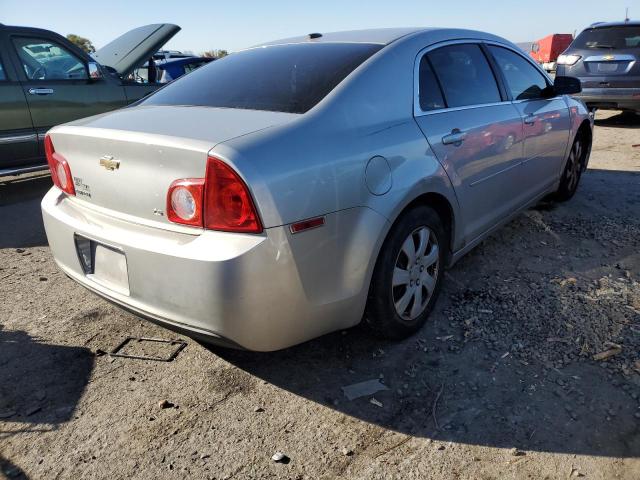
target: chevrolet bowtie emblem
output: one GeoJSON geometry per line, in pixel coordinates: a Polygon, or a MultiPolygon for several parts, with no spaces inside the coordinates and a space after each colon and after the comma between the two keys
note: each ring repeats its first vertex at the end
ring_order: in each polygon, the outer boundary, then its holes
{"type": "Polygon", "coordinates": [[[603,58],[603,60],[608,61],[614,60],[614,55],[605,55],[603,58]]]}
{"type": "Polygon", "coordinates": [[[113,156],[106,155],[102,157],[101,157],[99,161],[100,166],[101,166],[111,171],[116,170],[119,168],[120,162],[119,160],[114,160],[113,156]]]}

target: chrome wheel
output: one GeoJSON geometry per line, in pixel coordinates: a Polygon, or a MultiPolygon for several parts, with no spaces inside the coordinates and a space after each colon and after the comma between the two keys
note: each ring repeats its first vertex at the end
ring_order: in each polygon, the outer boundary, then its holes
{"type": "Polygon", "coordinates": [[[579,178],[580,174],[582,151],[582,144],[580,141],[576,141],[569,155],[567,162],[566,171],[566,175],[567,189],[571,192],[576,188],[579,178]]]}
{"type": "Polygon", "coordinates": [[[435,289],[439,265],[439,248],[436,236],[429,228],[424,226],[416,229],[405,239],[397,256],[393,273],[392,288],[392,296],[397,314],[404,320],[411,321],[424,312],[435,289]]]}

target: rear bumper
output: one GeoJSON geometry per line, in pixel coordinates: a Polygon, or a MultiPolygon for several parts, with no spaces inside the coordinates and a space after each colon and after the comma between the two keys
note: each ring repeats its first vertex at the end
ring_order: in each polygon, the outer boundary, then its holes
{"type": "Polygon", "coordinates": [[[640,111],[640,88],[584,88],[581,93],[576,96],[585,102],[589,107],[608,109],[636,110],[640,111]]]}
{"type": "Polygon", "coordinates": [[[356,208],[327,215],[325,227],[294,235],[284,226],[267,229],[261,236],[208,231],[193,235],[134,224],[93,210],[75,199],[69,199],[54,186],[41,201],[44,225],[53,255],[59,267],[72,279],[112,302],[170,328],[185,331],[194,336],[231,344],[252,350],[267,351],[281,349],[338,329],[349,327],[360,321],[366,300],[371,258],[378,247],[374,240],[385,226],[385,219],[368,208],[356,208]],[[126,255],[129,295],[118,293],[86,275],[80,261],[75,242],[76,234],[120,250],[126,255]],[[347,262],[344,257],[351,246],[357,249],[356,258],[347,262]]]}

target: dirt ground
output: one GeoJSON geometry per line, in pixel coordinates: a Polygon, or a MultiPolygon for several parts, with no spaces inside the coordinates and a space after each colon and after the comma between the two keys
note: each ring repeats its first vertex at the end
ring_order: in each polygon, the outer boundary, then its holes
{"type": "MultiPolygon", "coordinates": [[[[361,328],[336,333],[281,352],[258,354],[205,346],[121,311],[80,287],[57,270],[48,249],[38,204],[51,182],[44,176],[0,185],[0,478],[265,478],[568,479],[640,479],[640,146],[640,122],[614,113],[598,114],[593,157],[575,199],[562,205],[543,204],[524,213],[473,251],[448,272],[446,285],[431,321],[418,335],[398,343],[376,340],[361,328]],[[171,363],[104,356],[129,336],[182,339],[189,343],[171,363]],[[389,389],[348,401],[341,387],[376,378],[389,389]],[[593,355],[605,351],[614,356],[594,361],[593,355]],[[281,463],[271,459],[276,451],[287,455],[281,463]]],[[[133,344],[126,345],[124,351],[167,354],[178,345],[133,344]]]]}

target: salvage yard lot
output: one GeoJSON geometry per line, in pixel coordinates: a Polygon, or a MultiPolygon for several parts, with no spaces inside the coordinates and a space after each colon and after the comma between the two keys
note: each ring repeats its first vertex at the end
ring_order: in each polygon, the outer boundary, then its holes
{"type": "MultiPolygon", "coordinates": [[[[398,343],[375,340],[360,328],[333,334],[281,352],[262,354],[208,347],[125,313],[71,282],[56,268],[48,249],[38,202],[51,183],[46,176],[0,185],[0,477],[19,478],[472,478],[484,479],[538,478],[639,479],[640,469],[640,146],[640,122],[615,113],[598,113],[591,165],[574,199],[562,205],[544,204],[525,212],[470,253],[448,272],[444,290],[430,321],[418,335],[398,343]],[[101,355],[117,346],[129,336],[184,339],[188,344],[171,363],[101,355]],[[349,401],[342,387],[377,378],[389,389],[349,401]],[[279,451],[288,456],[289,462],[273,462],[272,455],[279,451]]],[[[124,346],[134,353],[141,345],[124,346]]]]}

